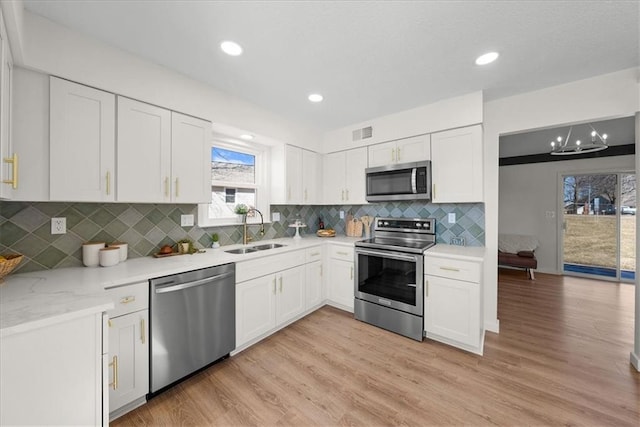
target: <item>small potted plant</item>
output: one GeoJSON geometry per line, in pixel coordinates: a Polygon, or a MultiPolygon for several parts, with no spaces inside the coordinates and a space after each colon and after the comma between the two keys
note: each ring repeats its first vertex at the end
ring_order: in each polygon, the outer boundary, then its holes
{"type": "Polygon", "coordinates": [[[216,233],[212,233],[211,237],[212,245],[211,247],[214,248],[218,248],[220,247],[219,240],[219,235],[216,233]]]}
{"type": "Polygon", "coordinates": [[[249,209],[247,205],[243,204],[239,204],[235,206],[234,211],[235,214],[239,215],[240,219],[242,223],[246,222],[246,216],[249,211],[249,209]]]}
{"type": "Polygon", "coordinates": [[[193,245],[193,241],[187,238],[183,238],[185,239],[182,239],[177,242],[178,252],[181,254],[191,254],[195,252],[195,249],[193,245]]]}

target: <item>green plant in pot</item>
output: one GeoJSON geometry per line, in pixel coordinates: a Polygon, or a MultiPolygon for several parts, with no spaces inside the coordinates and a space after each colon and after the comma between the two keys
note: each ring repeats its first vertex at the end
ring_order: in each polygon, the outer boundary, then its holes
{"type": "Polygon", "coordinates": [[[219,235],[216,233],[212,233],[211,237],[212,245],[211,247],[214,248],[218,248],[220,247],[219,240],[219,235]]]}
{"type": "Polygon", "coordinates": [[[192,254],[198,251],[195,247],[192,240],[187,238],[183,238],[185,239],[182,239],[177,242],[178,252],[181,254],[192,254]]]}
{"type": "Polygon", "coordinates": [[[239,204],[235,206],[234,211],[235,214],[239,215],[242,223],[246,222],[246,216],[249,211],[249,207],[247,205],[243,204],[239,204]]]}

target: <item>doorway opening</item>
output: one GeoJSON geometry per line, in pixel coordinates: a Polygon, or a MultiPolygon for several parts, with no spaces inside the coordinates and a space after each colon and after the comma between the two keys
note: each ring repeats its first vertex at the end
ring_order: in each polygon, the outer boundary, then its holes
{"type": "Polygon", "coordinates": [[[563,197],[561,224],[562,249],[560,253],[563,274],[606,278],[618,281],[634,281],[636,270],[635,256],[636,216],[636,180],[635,173],[624,172],[572,174],[561,175],[561,193],[563,197]]]}

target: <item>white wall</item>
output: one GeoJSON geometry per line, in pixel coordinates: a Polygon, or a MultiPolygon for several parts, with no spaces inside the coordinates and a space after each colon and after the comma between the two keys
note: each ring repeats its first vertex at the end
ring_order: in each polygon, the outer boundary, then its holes
{"type": "MultiPolygon", "coordinates": [[[[532,92],[488,102],[484,104],[485,218],[485,240],[487,257],[484,270],[485,302],[484,308],[485,328],[496,331],[500,328],[497,316],[497,246],[499,210],[499,181],[498,152],[500,135],[525,131],[583,121],[629,116],[640,110],[638,77],[640,69],[634,68],[532,92]]],[[[635,306],[640,308],[640,300],[635,306]]]]}
{"type": "Polygon", "coordinates": [[[483,99],[482,92],[476,92],[469,94],[444,100],[412,109],[354,124],[328,132],[324,136],[322,146],[324,153],[328,153],[388,141],[481,123],[483,115],[483,99]],[[358,141],[352,141],[352,131],[368,126],[373,126],[373,134],[371,138],[358,141]]]}
{"type": "Polygon", "coordinates": [[[499,233],[533,235],[539,240],[540,245],[536,252],[538,271],[555,274],[561,273],[558,263],[559,236],[558,222],[561,218],[558,202],[561,196],[559,185],[559,177],[563,174],[599,172],[619,172],[635,170],[635,156],[629,155],[592,159],[571,160],[519,165],[505,166],[499,167],[499,220],[498,229],[499,233]],[[546,211],[555,212],[555,218],[546,218],[546,211]]]}
{"type": "Polygon", "coordinates": [[[317,129],[288,120],[236,97],[228,95],[207,85],[118,49],[82,35],[25,10],[24,16],[24,66],[43,72],[184,113],[247,131],[257,135],[318,151],[320,147],[320,133],[317,129]]]}

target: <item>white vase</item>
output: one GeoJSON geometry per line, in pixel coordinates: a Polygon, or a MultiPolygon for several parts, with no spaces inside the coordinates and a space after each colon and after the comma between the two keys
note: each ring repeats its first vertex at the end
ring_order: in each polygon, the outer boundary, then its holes
{"type": "Polygon", "coordinates": [[[213,242],[211,247],[214,248],[219,248],[220,246],[219,242],[213,242]]]}

